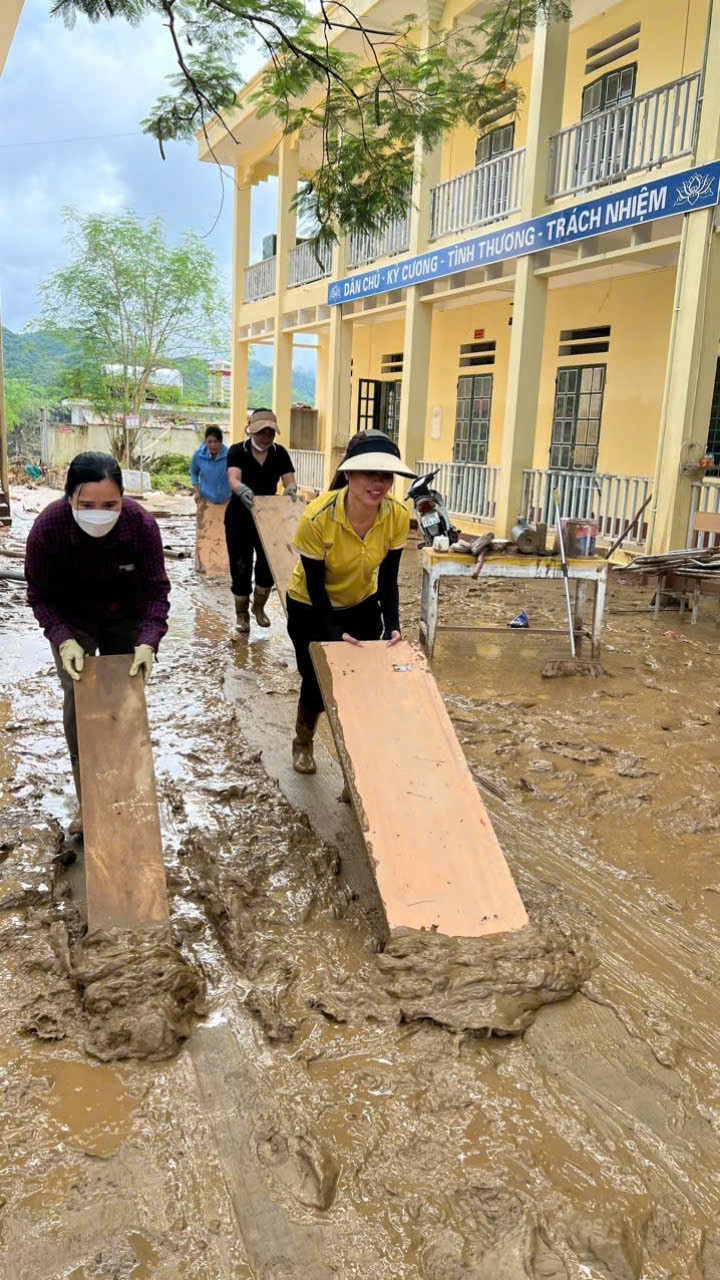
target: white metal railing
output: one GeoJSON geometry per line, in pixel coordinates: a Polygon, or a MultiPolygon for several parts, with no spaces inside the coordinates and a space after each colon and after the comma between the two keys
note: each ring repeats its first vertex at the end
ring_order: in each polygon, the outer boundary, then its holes
{"type": "Polygon", "coordinates": [[[409,247],[410,209],[403,218],[393,220],[381,231],[355,232],[350,236],[347,260],[347,266],[353,268],[381,257],[396,255],[406,251],[409,247]]]}
{"type": "Polygon", "coordinates": [[[273,256],[251,265],[245,269],[244,278],[244,301],[249,302],[269,297],[275,293],[276,283],[276,257],[273,256]]]}
{"type": "Polygon", "coordinates": [[[689,153],[693,150],[699,101],[700,73],[695,72],[640,95],[633,99],[562,130],[550,138],[548,195],[550,199],[614,180],[689,153]]]}
{"type": "Polygon", "coordinates": [[[295,467],[297,485],[302,488],[315,489],[319,491],[323,490],[324,467],[324,454],[320,451],[290,449],[289,452],[295,467]]]}
{"type": "Polygon", "coordinates": [[[698,514],[720,514],[720,478],[710,478],[706,477],[700,482],[693,483],[691,487],[691,504],[688,528],[687,547],[698,547],[703,548],[720,546],[720,534],[709,532],[700,532],[695,529],[695,521],[698,514]]]}
{"type": "MultiPolygon", "coordinates": [[[[598,537],[613,541],[632,519],[650,493],[653,481],[651,477],[602,474],[592,472],[534,469],[524,471],[521,515],[532,523],[543,521],[553,525],[555,518],[553,495],[557,488],[562,517],[592,520],[598,527],[598,537]]],[[[629,544],[643,544],[647,531],[647,509],[643,518],[625,540],[629,544]]]]}
{"type": "Polygon", "coordinates": [[[522,148],[497,157],[436,186],[431,190],[430,239],[498,220],[521,208],[525,166],[525,149],[522,148]]]}
{"type": "Polygon", "coordinates": [[[441,463],[422,460],[416,463],[417,474],[427,474],[433,471],[439,472],[432,484],[443,496],[451,514],[468,516],[480,521],[494,521],[496,512],[496,494],[500,468],[476,463],[446,462],[441,463]]]}
{"type": "Polygon", "coordinates": [[[319,245],[312,240],[299,244],[289,252],[288,287],[294,287],[321,279],[328,276],[331,270],[332,248],[329,244],[319,245]]]}

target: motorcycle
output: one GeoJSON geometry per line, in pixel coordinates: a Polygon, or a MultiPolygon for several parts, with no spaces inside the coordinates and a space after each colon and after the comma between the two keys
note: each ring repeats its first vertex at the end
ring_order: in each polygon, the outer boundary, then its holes
{"type": "Polygon", "coordinates": [[[440,492],[431,487],[431,483],[440,470],[437,469],[431,473],[417,477],[412,483],[407,495],[413,502],[419,530],[426,545],[432,546],[436,537],[444,537],[448,539],[448,544],[452,545],[458,541],[461,533],[452,525],[444,499],[440,492]]]}

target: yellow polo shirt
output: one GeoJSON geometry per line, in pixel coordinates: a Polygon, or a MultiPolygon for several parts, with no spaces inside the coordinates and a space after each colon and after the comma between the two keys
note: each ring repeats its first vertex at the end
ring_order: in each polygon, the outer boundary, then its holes
{"type": "MultiPolygon", "coordinates": [[[[326,566],[326,589],[333,608],[344,608],[359,604],[377,591],[379,567],[389,551],[402,549],[407,539],[410,519],[409,512],[403,503],[389,495],[383,499],[374,522],[363,539],[352,528],[345,509],[346,489],[324,493],[308,504],[302,517],[293,544],[301,554],[311,559],[324,561],[326,566]]],[[[310,605],[304,569],[300,560],[294,570],[287,591],[291,599],[310,605]]]]}

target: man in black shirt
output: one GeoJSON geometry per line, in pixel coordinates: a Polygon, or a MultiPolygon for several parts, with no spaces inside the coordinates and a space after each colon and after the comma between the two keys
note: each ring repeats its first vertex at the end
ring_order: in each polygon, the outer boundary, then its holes
{"type": "Polygon", "coordinates": [[[246,429],[248,440],[230,446],[227,456],[228,478],[233,493],[225,514],[225,528],[238,630],[242,632],[250,632],[250,596],[255,558],[255,587],[253,599],[253,613],[260,627],[270,627],[270,621],[264,609],[273,585],[273,579],[251,514],[254,495],[275,495],[281,479],[285,493],[293,501],[298,500],[294,466],[287,449],[274,443],[278,428],[276,416],[269,409],[260,408],[252,413],[246,429]]]}

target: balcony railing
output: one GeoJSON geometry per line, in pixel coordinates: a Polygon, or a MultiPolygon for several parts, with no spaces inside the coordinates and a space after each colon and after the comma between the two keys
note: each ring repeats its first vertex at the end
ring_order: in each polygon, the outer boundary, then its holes
{"type": "Polygon", "coordinates": [[[276,286],[276,257],[272,257],[251,265],[245,269],[244,278],[244,301],[251,302],[274,295],[276,286]]]}
{"type": "Polygon", "coordinates": [[[410,209],[403,218],[393,220],[382,231],[354,233],[350,236],[347,261],[348,267],[353,268],[381,257],[397,255],[406,251],[409,247],[410,209]]]}
{"type": "Polygon", "coordinates": [[[704,478],[702,482],[692,483],[691,494],[691,504],[686,547],[710,548],[720,546],[720,534],[712,532],[700,532],[695,529],[695,521],[698,514],[720,515],[720,479],[714,478],[704,478]]]}
{"type": "Polygon", "coordinates": [[[495,221],[517,211],[521,207],[525,164],[525,148],[495,158],[436,186],[431,190],[430,238],[435,239],[449,234],[495,221]]]}
{"type": "Polygon", "coordinates": [[[327,277],[331,272],[332,250],[331,245],[316,245],[314,241],[308,241],[298,245],[290,251],[289,258],[288,287],[295,287],[327,277]]]}
{"type": "Polygon", "coordinates": [[[324,454],[320,451],[290,449],[289,452],[295,467],[297,485],[302,488],[322,490],[324,473],[324,454]]]}
{"type": "MultiPolygon", "coordinates": [[[[557,488],[562,517],[592,520],[598,527],[598,537],[612,541],[617,537],[642,505],[651,490],[652,477],[627,476],[589,472],[535,469],[524,471],[521,515],[533,524],[542,520],[552,526],[555,519],[553,495],[557,488]]],[[[627,537],[627,544],[643,544],[647,531],[647,509],[645,517],[627,537]]]]}
{"type": "Polygon", "coordinates": [[[438,473],[432,485],[441,493],[451,514],[468,516],[478,521],[494,521],[496,509],[496,492],[500,468],[474,463],[447,462],[443,463],[423,460],[418,462],[416,468],[419,474],[426,474],[437,469],[438,473]]]}
{"type": "Polygon", "coordinates": [[[550,139],[548,198],[552,199],[615,180],[687,154],[693,150],[699,99],[700,73],[696,72],[671,82],[560,131],[550,139]]]}

